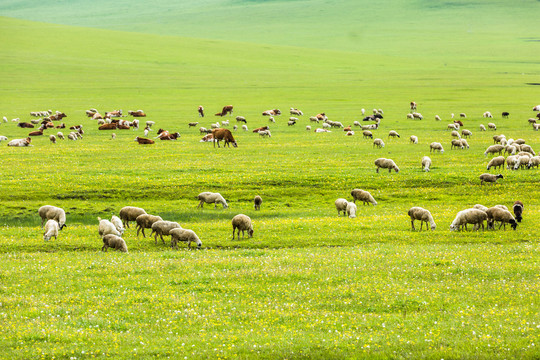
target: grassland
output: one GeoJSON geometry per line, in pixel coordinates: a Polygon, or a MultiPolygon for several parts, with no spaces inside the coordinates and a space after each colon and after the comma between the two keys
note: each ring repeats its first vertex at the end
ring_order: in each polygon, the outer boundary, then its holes
{"type": "MultiPolygon", "coordinates": [[[[539,215],[538,171],[502,171],[505,177],[497,186],[480,186],[478,178],[489,160],[482,155],[493,134],[478,132],[482,112],[491,110],[501,134],[527,140],[536,150],[540,142],[526,121],[539,98],[538,88],[525,84],[538,82],[539,73],[534,54],[539,44],[518,38],[529,37],[524,25],[507,34],[509,42],[493,41],[496,50],[507,45],[511,52],[496,51],[485,57],[470,49],[494,36],[490,31],[461,42],[465,54],[452,53],[443,61],[441,45],[420,57],[401,41],[390,53],[316,49],[81,28],[0,18],[0,80],[0,107],[3,116],[29,121],[29,111],[49,109],[66,111],[68,125],[84,124],[85,139],[51,145],[46,138],[35,138],[33,148],[17,149],[2,146],[0,188],[0,331],[0,355],[4,358],[180,357],[195,358],[535,358],[539,328],[538,277],[539,250],[534,219],[539,215]],[[380,151],[360,136],[345,137],[341,130],[323,135],[305,131],[306,115],[295,128],[286,126],[286,116],[278,117],[269,140],[248,132],[236,132],[238,149],[214,149],[211,144],[199,143],[199,132],[186,126],[194,120],[206,126],[218,118],[197,119],[196,107],[202,103],[210,115],[226,104],[235,104],[235,115],[245,115],[251,128],[269,123],[259,113],[265,109],[297,107],[310,115],[325,111],[331,119],[348,124],[360,119],[359,109],[383,108],[386,115],[377,133],[388,145],[380,151]],[[197,232],[203,242],[204,251],[170,251],[167,245],[136,237],[132,228],[124,235],[131,253],[100,252],[96,216],[107,217],[126,205],[140,206],[197,232]],[[114,142],[83,115],[90,106],[105,110],[143,108],[157,126],[182,133],[179,142],[160,142],[151,148],[136,145],[133,131],[118,132],[114,142]],[[511,205],[516,198],[526,202],[525,218],[516,231],[454,233],[447,229],[456,212],[477,203],[511,205]],[[57,241],[43,242],[36,208],[47,203],[61,206],[68,212],[68,225],[57,241]],[[375,207],[359,207],[358,219],[337,217],[334,199],[348,196],[352,188],[368,189],[380,203],[375,207]],[[450,150],[449,113],[467,112],[466,127],[474,132],[469,151],[450,150]],[[439,228],[433,232],[412,232],[406,212],[413,205],[430,209],[439,228]],[[230,219],[239,212],[253,217],[255,238],[231,242],[230,219]],[[229,209],[196,209],[195,196],[202,191],[219,191],[229,200],[229,209]],[[431,156],[434,164],[430,174],[420,171],[420,160],[432,140],[444,143],[447,152],[431,156]],[[376,174],[372,161],[382,156],[394,159],[402,171],[376,174]],[[404,120],[410,100],[416,100],[426,120],[413,122],[404,120]],[[254,212],[251,201],[256,193],[265,198],[261,212],[254,212]],[[388,130],[398,130],[402,139],[386,140],[388,130]],[[408,145],[408,135],[418,135],[420,145],[408,145]],[[500,119],[500,111],[510,111],[510,119],[500,119]],[[442,115],[443,123],[433,121],[434,114],[442,115]]],[[[16,139],[28,133],[11,123],[0,125],[0,134],[16,139]]],[[[418,46],[427,47],[437,43],[434,33],[418,46]]],[[[447,35],[462,40],[458,25],[447,35]]],[[[518,22],[510,11],[510,23],[518,22]]]]}

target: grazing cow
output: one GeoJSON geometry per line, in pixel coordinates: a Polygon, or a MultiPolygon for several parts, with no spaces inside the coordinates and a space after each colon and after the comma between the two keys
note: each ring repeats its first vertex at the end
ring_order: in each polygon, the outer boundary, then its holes
{"type": "Polygon", "coordinates": [[[271,110],[267,110],[262,112],[262,115],[265,116],[272,116],[281,115],[281,111],[278,109],[273,109],[271,110]]]}
{"type": "Polygon", "coordinates": [[[263,126],[265,127],[260,127],[253,130],[252,132],[254,133],[258,133],[260,131],[269,130],[269,126],[263,126]]]}
{"type": "Polygon", "coordinates": [[[111,123],[109,124],[105,124],[98,127],[98,130],[113,130],[117,129],[117,124],[115,123],[111,123]]]}
{"type": "Polygon", "coordinates": [[[412,111],[416,111],[417,109],[417,103],[413,101],[411,101],[410,104],[410,110],[412,111]]]}
{"type": "Polygon", "coordinates": [[[128,114],[134,117],[146,117],[146,115],[143,110],[132,111],[130,110],[129,109],[128,114]]]}
{"type": "Polygon", "coordinates": [[[155,143],[154,140],[145,138],[137,137],[136,137],[134,141],[138,142],[140,144],[153,144],[155,143]]]}
{"type": "Polygon", "coordinates": [[[200,117],[204,117],[204,110],[203,106],[199,106],[198,108],[198,112],[200,117]]]}
{"type": "Polygon", "coordinates": [[[31,140],[31,138],[29,137],[25,139],[15,139],[10,141],[7,145],[7,146],[18,147],[23,147],[32,146],[31,144],[30,146],[31,140]]]}
{"type": "Polygon", "coordinates": [[[230,130],[222,128],[218,129],[215,129],[212,131],[214,146],[215,147],[217,141],[218,147],[219,148],[220,147],[219,142],[220,140],[224,140],[224,147],[229,146],[230,148],[230,143],[232,143],[234,147],[237,147],[237,143],[232,134],[230,130]]]}
{"type": "Polygon", "coordinates": [[[502,112],[502,117],[504,118],[508,118],[509,116],[509,112],[508,112],[504,111],[506,112],[502,112]]]}
{"type": "Polygon", "coordinates": [[[109,112],[105,112],[105,116],[108,117],[121,117],[122,115],[122,110],[120,109],[121,110],[117,110],[109,112]]]}
{"type": "Polygon", "coordinates": [[[216,113],[215,116],[220,116],[222,117],[228,114],[231,114],[232,116],[233,110],[233,106],[231,105],[226,105],[228,106],[224,106],[221,112],[222,113],[216,113]]]}
{"type": "Polygon", "coordinates": [[[27,122],[20,122],[16,125],[19,127],[24,128],[33,128],[36,127],[32,124],[27,122]]]}

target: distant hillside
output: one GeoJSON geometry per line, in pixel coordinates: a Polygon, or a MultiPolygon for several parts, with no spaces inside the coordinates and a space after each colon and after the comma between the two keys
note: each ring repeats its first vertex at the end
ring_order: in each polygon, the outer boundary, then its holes
{"type": "Polygon", "coordinates": [[[457,52],[474,56],[485,56],[498,51],[513,51],[518,56],[532,46],[523,39],[540,37],[534,25],[540,12],[540,2],[532,0],[513,2],[502,0],[458,0],[443,2],[424,0],[298,0],[288,1],[266,0],[166,0],[149,2],[145,0],[96,0],[92,1],[78,0],[65,1],[53,0],[5,0],[0,3],[0,14],[10,17],[61,24],[136,32],[214,39],[341,50],[392,55],[400,55],[404,49],[409,52],[409,56],[443,56],[457,52]]]}

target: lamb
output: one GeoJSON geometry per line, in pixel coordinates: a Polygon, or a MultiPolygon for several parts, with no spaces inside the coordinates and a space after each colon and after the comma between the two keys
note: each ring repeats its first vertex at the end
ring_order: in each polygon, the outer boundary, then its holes
{"type": "Polygon", "coordinates": [[[480,176],[481,184],[482,186],[484,182],[488,183],[488,182],[492,183],[496,183],[496,182],[500,177],[502,180],[503,176],[502,174],[494,175],[486,173],[485,173],[481,175],[480,176]]]}
{"type": "Polygon", "coordinates": [[[237,237],[238,240],[239,236],[241,230],[244,238],[244,231],[248,231],[248,235],[250,238],[253,237],[253,225],[251,219],[247,216],[243,214],[239,214],[235,216],[232,218],[233,236],[233,241],[235,236],[235,231],[238,230],[237,237]]]}
{"type": "Polygon", "coordinates": [[[410,137],[410,143],[414,144],[418,144],[418,137],[413,135],[411,136],[410,137]]]}
{"type": "Polygon", "coordinates": [[[45,220],[54,220],[58,222],[59,226],[59,230],[61,230],[65,227],[66,219],[65,211],[61,208],[49,205],[45,205],[38,209],[38,213],[42,220],[41,224],[42,228],[45,220]]]}
{"type": "Polygon", "coordinates": [[[228,205],[225,199],[218,193],[206,192],[204,192],[199,194],[197,198],[200,201],[197,207],[198,208],[203,208],[203,204],[206,203],[210,203],[208,204],[214,203],[216,208],[218,203],[219,204],[223,204],[222,205],[224,209],[228,208],[228,205]]]}
{"type": "Polygon", "coordinates": [[[472,136],[472,132],[470,130],[464,129],[463,129],[461,133],[462,137],[468,137],[472,136]]]}
{"type": "Polygon", "coordinates": [[[457,139],[453,139],[451,142],[451,149],[455,148],[453,147],[463,149],[464,147],[461,141],[462,140],[457,139]]]}
{"type": "Polygon", "coordinates": [[[50,135],[49,138],[50,142],[54,144],[56,144],[56,140],[57,140],[55,136],[56,135],[50,135]]]}
{"type": "Polygon", "coordinates": [[[491,160],[488,164],[487,166],[487,170],[489,170],[493,167],[494,168],[499,168],[504,167],[505,163],[505,159],[504,156],[499,156],[492,159],[491,160]]]}
{"type": "Polygon", "coordinates": [[[143,209],[138,207],[126,206],[121,209],[119,213],[119,216],[122,221],[123,225],[127,228],[129,228],[129,222],[132,221],[136,221],[136,220],[139,215],[146,214],[146,211],[143,209]]]}
{"type": "Polygon", "coordinates": [[[494,229],[494,223],[497,221],[501,222],[499,229],[503,226],[505,230],[508,222],[515,231],[517,227],[517,223],[515,219],[509,211],[498,207],[492,207],[486,211],[488,218],[487,225],[488,223],[488,229],[494,229]]]}
{"type": "Polygon", "coordinates": [[[150,238],[151,237],[153,233],[155,237],[155,242],[157,245],[157,240],[158,234],[164,244],[165,242],[163,238],[163,235],[167,236],[170,235],[170,230],[178,228],[182,228],[177,222],[165,221],[156,221],[151,225],[152,233],[150,234],[150,238]]]}
{"type": "Polygon", "coordinates": [[[371,131],[367,130],[364,130],[363,133],[363,138],[369,138],[373,139],[373,135],[371,131]]]}
{"type": "Polygon", "coordinates": [[[122,236],[125,230],[121,219],[115,215],[113,215],[111,219],[111,222],[115,227],[120,234],[120,236],[122,236]]]}
{"type": "Polygon", "coordinates": [[[495,124],[493,123],[488,123],[488,127],[490,130],[494,130],[494,132],[497,128],[495,124]]]}
{"type": "Polygon", "coordinates": [[[395,137],[393,138],[397,137],[400,138],[400,136],[396,131],[392,130],[389,133],[388,137],[390,138],[391,137],[395,137]]]}
{"type": "Polygon", "coordinates": [[[417,112],[413,112],[412,114],[414,119],[418,119],[423,120],[423,116],[422,114],[417,112]]]}
{"type": "Polygon", "coordinates": [[[55,241],[57,238],[59,229],[59,225],[57,221],[51,219],[46,222],[44,229],[44,241],[49,241],[54,235],[55,241]]]}
{"type": "Polygon", "coordinates": [[[441,144],[437,142],[432,142],[430,145],[430,154],[433,150],[433,152],[438,151],[441,153],[445,152],[441,144]]]}
{"type": "Polygon", "coordinates": [[[255,210],[260,210],[261,205],[263,201],[261,197],[262,196],[257,195],[256,197],[255,195],[254,202],[254,206],[255,210]]]}
{"type": "Polygon", "coordinates": [[[487,213],[481,210],[472,208],[474,209],[466,209],[458,213],[450,226],[450,230],[454,231],[462,229],[464,227],[467,231],[467,224],[473,224],[473,230],[479,230],[481,225],[484,231],[484,223],[488,218],[487,213]]]}
{"type": "Polygon", "coordinates": [[[355,189],[351,191],[351,196],[353,197],[353,201],[355,204],[356,200],[362,201],[363,205],[369,204],[370,203],[377,206],[377,202],[369,192],[361,189],[355,189]]]}
{"type": "Polygon", "coordinates": [[[479,127],[480,131],[486,131],[486,129],[484,125],[482,124],[481,123],[479,127]]]}
{"type": "Polygon", "coordinates": [[[176,228],[177,229],[172,229],[169,233],[171,237],[171,248],[179,249],[177,245],[178,241],[187,242],[190,249],[191,249],[191,242],[197,243],[197,248],[199,249],[203,246],[201,241],[194,231],[186,229],[182,229],[176,228]]]}
{"type": "Polygon", "coordinates": [[[356,216],[357,207],[355,203],[349,201],[346,207],[346,211],[349,218],[355,218],[356,216]]]}
{"type": "Polygon", "coordinates": [[[388,169],[390,173],[392,169],[395,170],[396,173],[400,171],[398,167],[393,160],[384,158],[377,158],[374,163],[377,167],[376,172],[379,173],[379,168],[381,168],[388,169]]]}
{"type": "Polygon", "coordinates": [[[346,199],[340,198],[335,201],[335,205],[338,212],[338,217],[340,214],[342,210],[344,216],[346,213],[347,206],[348,202],[346,199]]]}
{"type": "Polygon", "coordinates": [[[421,222],[421,226],[420,230],[422,230],[422,226],[425,221],[426,225],[426,230],[428,227],[428,221],[430,224],[431,230],[435,230],[436,229],[436,225],[432,216],[430,212],[427,210],[423,208],[419,207],[412,207],[408,212],[409,217],[410,215],[412,228],[413,232],[415,230],[414,223],[415,220],[420,220],[421,222]]]}
{"type": "Polygon", "coordinates": [[[141,214],[143,215],[139,215],[136,219],[137,227],[136,225],[137,233],[137,237],[139,236],[139,232],[142,231],[143,237],[147,237],[145,235],[144,229],[151,229],[153,224],[158,221],[163,221],[163,220],[160,216],[156,216],[148,214],[141,214]]]}
{"type": "Polygon", "coordinates": [[[385,145],[383,141],[381,141],[383,140],[378,138],[376,139],[375,139],[373,143],[373,147],[377,146],[379,148],[383,148],[385,145]]]}
{"type": "Polygon", "coordinates": [[[116,227],[111,221],[98,217],[99,224],[98,231],[99,235],[102,237],[106,235],[111,234],[118,236],[119,236],[123,235],[118,231],[116,227]]]}
{"type": "Polygon", "coordinates": [[[112,234],[108,234],[104,236],[103,237],[102,239],[104,244],[101,250],[106,252],[109,247],[115,249],[119,250],[122,252],[128,253],[128,251],[126,243],[122,238],[116,235],[112,234]]]}
{"type": "Polygon", "coordinates": [[[423,170],[426,172],[430,172],[431,160],[428,156],[424,156],[422,159],[422,162],[421,162],[423,170]]]}
{"type": "Polygon", "coordinates": [[[484,153],[485,157],[486,156],[489,154],[493,154],[498,153],[500,156],[505,147],[501,145],[492,145],[488,147],[484,153]]]}
{"type": "Polygon", "coordinates": [[[513,210],[515,217],[518,223],[522,221],[522,215],[524,207],[523,203],[521,201],[517,200],[515,202],[513,206],[513,210]]]}

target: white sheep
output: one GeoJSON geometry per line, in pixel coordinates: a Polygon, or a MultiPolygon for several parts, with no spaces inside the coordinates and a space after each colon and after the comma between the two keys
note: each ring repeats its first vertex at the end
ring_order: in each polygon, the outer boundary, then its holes
{"type": "Polygon", "coordinates": [[[306,127],[306,131],[311,131],[312,127],[311,129],[311,126],[307,125],[306,127]]]}
{"type": "MultiPolygon", "coordinates": [[[[532,154],[534,156],[536,156],[536,154],[535,152],[530,145],[526,144],[520,144],[521,146],[521,152],[526,152],[532,154]]],[[[516,142],[517,144],[517,139],[516,142]]]]}
{"type": "Polygon", "coordinates": [[[57,137],[62,140],[65,140],[65,138],[62,132],[57,132],[57,137]]]}
{"type": "Polygon", "coordinates": [[[518,155],[511,155],[513,156],[508,156],[506,159],[507,169],[513,169],[513,168],[519,157],[518,155]]]}
{"type": "Polygon", "coordinates": [[[475,209],[482,210],[482,211],[486,212],[488,208],[485,206],[480,204],[476,204],[472,207],[475,209]]]}
{"type": "Polygon", "coordinates": [[[258,132],[259,136],[264,137],[271,137],[271,133],[270,130],[261,130],[258,132]]]}
{"type": "Polygon", "coordinates": [[[56,139],[55,135],[51,135],[53,134],[49,135],[49,139],[51,143],[56,144],[57,139],[56,139]]]}
{"type": "Polygon", "coordinates": [[[151,127],[156,124],[155,123],[154,121],[146,121],[145,124],[148,129],[151,130],[151,127]]]}
{"type": "Polygon", "coordinates": [[[103,236],[102,240],[104,245],[103,244],[102,251],[106,252],[109,247],[111,248],[120,250],[122,252],[128,253],[127,245],[126,244],[125,240],[118,236],[113,234],[108,234],[103,236]]]}
{"type": "Polygon", "coordinates": [[[354,126],[361,127],[361,123],[358,121],[354,121],[353,124],[354,126]]]}
{"type": "Polygon", "coordinates": [[[218,203],[222,205],[224,209],[228,208],[228,205],[226,201],[222,196],[221,194],[217,193],[207,192],[203,192],[198,195],[197,198],[199,201],[197,208],[203,208],[203,204],[206,203],[210,203],[208,204],[214,203],[216,208],[218,203]]]}
{"type": "Polygon", "coordinates": [[[428,156],[424,156],[422,159],[422,162],[421,162],[423,170],[426,172],[429,172],[430,170],[431,165],[432,161],[431,160],[428,156]]]}
{"type": "Polygon", "coordinates": [[[165,221],[156,221],[151,225],[152,233],[150,234],[150,238],[151,237],[153,233],[155,237],[155,242],[157,245],[157,240],[158,234],[164,244],[165,242],[163,238],[163,235],[167,236],[170,235],[170,230],[178,228],[183,228],[177,222],[165,221]]]}
{"type": "Polygon", "coordinates": [[[233,234],[232,240],[233,239],[234,240],[235,235],[235,231],[238,230],[237,239],[239,239],[240,230],[241,232],[242,230],[243,239],[245,235],[244,232],[247,231],[250,238],[253,237],[253,231],[254,233],[252,221],[249,216],[242,214],[235,215],[232,220],[233,234]]]}
{"type": "Polygon", "coordinates": [[[357,207],[355,203],[351,202],[348,202],[346,209],[346,212],[350,219],[351,218],[355,218],[356,216],[357,207]]]}
{"type": "Polygon", "coordinates": [[[430,145],[430,154],[433,150],[433,152],[438,151],[441,153],[445,152],[441,144],[437,142],[432,142],[430,145]]]}
{"type": "Polygon", "coordinates": [[[499,168],[504,167],[505,163],[505,159],[504,156],[497,156],[499,157],[495,157],[488,163],[487,168],[487,170],[489,170],[493,167],[494,168],[499,168]]]}
{"type": "Polygon", "coordinates": [[[178,241],[187,242],[190,249],[191,249],[191,242],[197,243],[197,247],[199,250],[202,246],[202,242],[194,231],[188,229],[184,229],[176,228],[177,229],[172,229],[169,233],[171,237],[171,248],[179,249],[177,245],[178,241]]]}
{"type": "Polygon", "coordinates": [[[447,125],[447,130],[458,130],[459,128],[459,124],[452,123],[447,125]]]}
{"type": "Polygon", "coordinates": [[[57,238],[59,229],[59,225],[57,221],[51,219],[46,222],[44,229],[44,240],[47,241],[51,239],[54,235],[55,241],[57,238]]]}
{"type": "Polygon", "coordinates": [[[377,206],[377,202],[371,194],[367,191],[360,189],[353,189],[351,192],[351,196],[353,197],[353,201],[355,204],[356,200],[362,201],[363,205],[365,205],[370,203],[377,206]]]}
{"type": "Polygon", "coordinates": [[[534,167],[538,168],[540,164],[540,156],[535,156],[530,159],[528,165],[527,163],[527,168],[529,169],[533,167],[534,167]]]}
{"type": "Polygon", "coordinates": [[[122,236],[125,230],[121,219],[115,215],[113,215],[111,219],[111,222],[115,227],[120,234],[120,236],[122,236]]]}
{"type": "Polygon", "coordinates": [[[451,136],[458,139],[461,139],[461,137],[458,131],[455,130],[451,132],[451,136]]]}
{"type": "Polygon", "coordinates": [[[242,125],[242,130],[244,131],[248,131],[248,129],[247,125],[242,125]]]}
{"type": "Polygon", "coordinates": [[[451,149],[455,148],[453,147],[463,149],[464,147],[461,141],[462,140],[457,139],[453,139],[451,142],[451,149]]]}
{"type": "Polygon", "coordinates": [[[422,230],[422,226],[425,221],[426,224],[426,229],[428,229],[428,221],[429,223],[432,231],[436,229],[436,225],[434,221],[433,217],[429,211],[423,208],[419,207],[413,207],[408,211],[408,215],[410,216],[412,228],[413,232],[415,230],[414,223],[415,220],[419,220],[421,221],[421,225],[420,230],[422,230]]]}
{"type": "Polygon", "coordinates": [[[275,123],[275,121],[274,117],[270,116],[268,120],[269,120],[269,122],[275,123]]]}
{"type": "Polygon", "coordinates": [[[523,168],[527,166],[532,156],[528,156],[531,154],[526,153],[529,155],[522,155],[518,154],[517,160],[515,162],[513,170],[518,170],[519,168],[523,168]]]}
{"type": "Polygon", "coordinates": [[[468,140],[466,140],[462,138],[460,141],[462,146],[462,148],[469,149],[470,147],[467,141],[468,140]]]}
{"type": "Polygon", "coordinates": [[[43,227],[45,220],[53,220],[57,221],[61,231],[65,227],[67,227],[66,222],[66,218],[65,211],[61,208],[49,205],[45,205],[38,209],[38,213],[42,220],[41,225],[43,227]]]}
{"type": "Polygon", "coordinates": [[[486,129],[484,125],[482,124],[480,124],[479,127],[480,131],[486,131],[486,129]]]}
{"type": "Polygon", "coordinates": [[[464,128],[461,132],[462,137],[468,137],[472,136],[472,132],[469,130],[465,129],[464,128]]]}
{"type": "Polygon", "coordinates": [[[379,168],[381,168],[388,169],[390,173],[392,169],[397,173],[399,172],[399,168],[398,167],[393,160],[384,158],[377,158],[374,163],[377,167],[376,172],[379,173],[379,168]]]}
{"type": "Polygon", "coordinates": [[[102,218],[98,217],[99,225],[98,230],[98,234],[102,237],[106,235],[111,234],[118,236],[121,236],[121,233],[117,230],[115,225],[110,221],[105,219],[100,219],[102,218]]]}
{"type": "Polygon", "coordinates": [[[484,111],[483,117],[486,118],[493,118],[492,114],[488,111],[486,111],[485,113],[484,111]]]}
{"type": "Polygon", "coordinates": [[[441,119],[439,115],[435,115],[435,120],[437,121],[441,121],[441,119]]]}
{"type": "Polygon", "coordinates": [[[497,128],[495,124],[493,123],[488,123],[488,127],[490,130],[494,130],[494,132],[497,128]]]}
{"type": "Polygon", "coordinates": [[[342,198],[338,198],[335,202],[335,206],[338,212],[338,217],[343,210],[343,215],[347,214],[346,213],[347,206],[348,202],[346,199],[342,198]]]}
{"type": "Polygon", "coordinates": [[[484,231],[484,221],[486,221],[488,217],[487,213],[481,210],[472,208],[474,209],[466,209],[462,211],[458,212],[458,213],[450,226],[450,230],[454,231],[459,230],[464,227],[467,231],[467,224],[473,224],[473,230],[479,230],[481,225],[484,231]]]}
{"type": "Polygon", "coordinates": [[[418,137],[414,135],[413,135],[411,136],[410,137],[410,143],[414,144],[418,144],[418,137]]]}
{"type": "Polygon", "coordinates": [[[378,146],[376,147],[381,148],[385,147],[385,145],[382,139],[376,138],[378,139],[375,139],[373,143],[373,147],[378,146]]]}
{"type": "Polygon", "coordinates": [[[395,138],[396,137],[400,138],[400,136],[395,130],[391,130],[389,133],[388,137],[390,138],[391,137],[395,138]]]}

